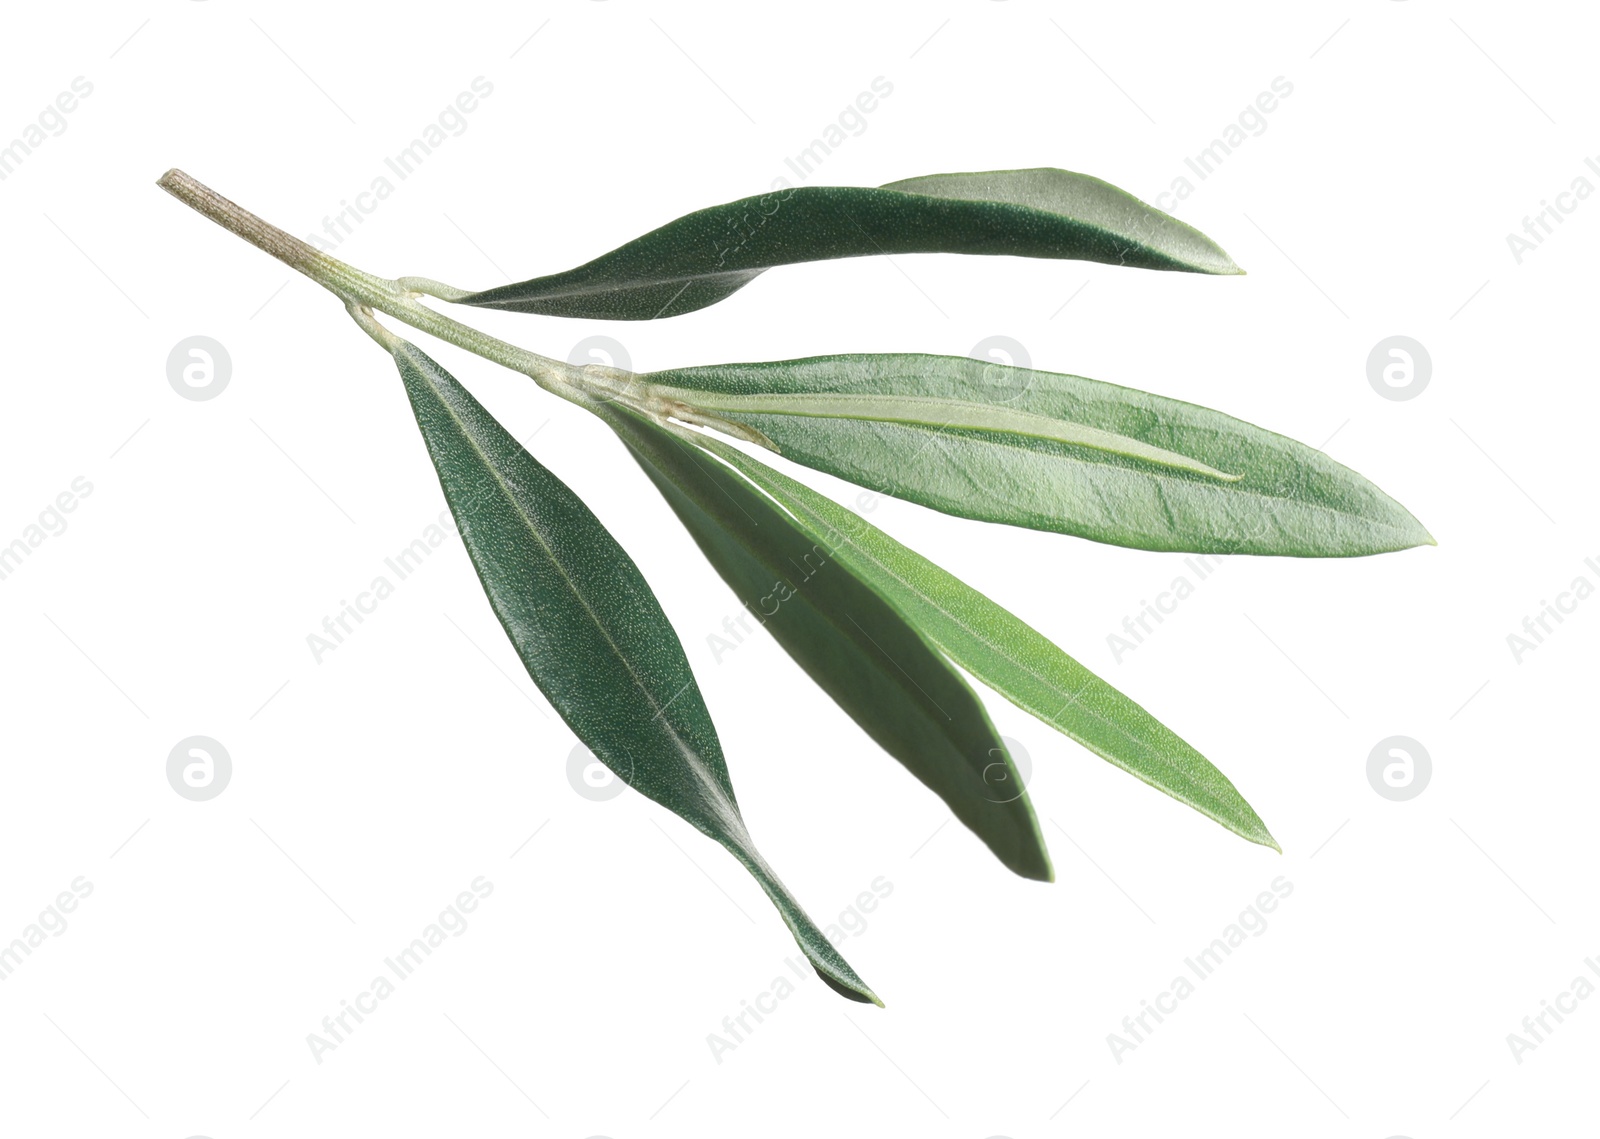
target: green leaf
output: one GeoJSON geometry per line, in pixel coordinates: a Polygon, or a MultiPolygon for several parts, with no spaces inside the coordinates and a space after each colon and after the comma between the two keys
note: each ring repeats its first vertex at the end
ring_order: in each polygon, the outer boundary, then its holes
{"type": "Polygon", "coordinates": [[[444,492],[489,601],[531,677],[579,738],[625,783],[674,812],[728,849],[761,884],[822,979],[847,998],[881,1004],[795,901],[754,847],[739,811],[716,732],[679,640],[636,565],[580,498],[534,458],[451,376],[412,344],[395,340],[392,351],[444,492]]]}
{"type": "Polygon", "coordinates": [[[693,536],[698,545],[746,607],[743,621],[763,624],[804,670],[879,744],[941,798],[1007,867],[1023,877],[1049,881],[1054,877],[1033,810],[1004,745],[971,687],[875,585],[835,557],[831,546],[784,511],[748,479],[673,432],[615,404],[596,409],[615,430],[693,536]]]}
{"type": "Polygon", "coordinates": [[[1304,444],[1203,407],[1097,381],[970,359],[919,354],[866,354],[678,369],[642,376],[660,396],[752,427],[787,458],[865,486],[955,515],[1068,534],[1141,549],[1227,554],[1355,557],[1434,543],[1427,531],[1408,511],[1360,475],[1304,444]]]}
{"type": "Polygon", "coordinates": [[[1201,754],[1122,693],[1098,677],[1013,614],[829,498],[755,460],[712,435],[694,435],[695,441],[761,490],[836,561],[894,606],[925,638],[975,678],[1108,761],[1253,842],[1279,849],[1265,825],[1229,780],[1201,754]]]}
{"type": "Polygon", "coordinates": [[[783,189],[687,214],[576,269],[463,296],[459,303],[547,315],[645,321],[690,312],[724,300],[771,266],[820,260],[902,253],[956,253],[1074,259],[1145,268],[1224,275],[1242,272],[1216,244],[1195,229],[1100,179],[1055,168],[917,177],[880,187],[803,187],[783,189]]]}

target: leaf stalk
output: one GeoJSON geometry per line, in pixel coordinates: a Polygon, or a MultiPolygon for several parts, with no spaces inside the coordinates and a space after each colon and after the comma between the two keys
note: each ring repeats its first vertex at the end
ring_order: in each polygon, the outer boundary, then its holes
{"type": "Polygon", "coordinates": [[[459,322],[416,301],[422,295],[453,302],[468,292],[424,277],[409,276],[391,280],[361,271],[262,219],[176,167],[158,179],[158,186],[196,211],[339,296],[359,327],[390,352],[398,340],[375,319],[375,312],[389,315],[433,336],[533,379],[536,384],[567,400],[591,408],[597,403],[619,402],[664,424],[672,419],[718,430],[732,437],[777,451],[777,447],[761,432],[661,393],[633,372],[600,365],[576,366],[529,351],[459,322]]]}
{"type": "MultiPolygon", "coordinates": [[[[583,370],[514,345],[461,323],[416,301],[420,294],[439,295],[450,289],[422,278],[387,279],[361,271],[273,225],[180,170],[171,169],[158,180],[158,186],[193,209],[336,294],[353,312],[363,308],[367,313],[382,312],[456,346],[529,376],[540,386],[575,402],[586,402],[591,386],[583,380],[583,370]]],[[[371,334],[371,323],[358,321],[371,334]]]]}

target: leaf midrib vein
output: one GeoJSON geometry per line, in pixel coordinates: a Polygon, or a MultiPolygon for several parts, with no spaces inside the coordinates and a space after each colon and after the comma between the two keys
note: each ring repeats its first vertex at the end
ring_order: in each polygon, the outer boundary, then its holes
{"type": "Polygon", "coordinates": [[[615,641],[573,577],[569,574],[540,530],[518,504],[515,490],[506,480],[451,404],[424,375],[424,380],[435,393],[437,401],[458,429],[458,433],[494,478],[517,519],[538,544],[615,656],[624,667],[638,690],[642,693],[680,752],[704,783],[711,788],[736,818],[740,817],[736,806],[725,793],[720,784],[705,767],[694,749],[682,736],[675,725],[665,714],[665,708],[645,684],[633,664],[615,641]]]}
{"type": "MultiPolygon", "coordinates": [[[[1407,533],[1402,526],[1386,520],[1375,519],[1345,507],[1274,492],[1236,482],[1222,483],[1225,493],[1261,501],[1275,517],[1277,512],[1271,505],[1281,503],[1301,509],[1382,529],[1400,538],[1407,533]]],[[[1116,469],[1161,482],[1167,486],[1199,486],[1209,489],[1220,489],[1213,483],[1179,478],[1166,471],[1123,467],[1119,465],[1068,454],[1051,454],[1049,458],[1095,470],[1116,469]]],[[[1009,439],[961,435],[949,436],[947,432],[891,420],[872,420],[867,422],[881,423],[891,429],[898,428],[911,432],[923,432],[963,441],[972,445],[981,445],[1038,456],[1045,453],[1009,439]]],[[[784,418],[803,419],[808,417],[791,415],[784,418]]],[[[773,429],[767,428],[763,433],[774,434],[773,429]]]]}

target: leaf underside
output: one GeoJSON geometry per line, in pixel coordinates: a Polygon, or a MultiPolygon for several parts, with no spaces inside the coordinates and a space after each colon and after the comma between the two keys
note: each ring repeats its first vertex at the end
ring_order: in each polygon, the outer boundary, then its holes
{"type": "Polygon", "coordinates": [[[878,188],[807,186],[777,190],[687,214],[575,269],[466,295],[459,303],[546,315],[623,320],[651,320],[695,311],[725,299],[773,266],[841,258],[912,253],[954,253],[1072,259],[1151,269],[1230,275],[1241,272],[1228,255],[1202,233],[1098,178],[1053,168],[915,177],[878,188]]]}
{"type": "Polygon", "coordinates": [[[1024,877],[1049,881],[1054,876],[1031,804],[1000,737],[968,683],[873,584],[835,557],[834,542],[798,523],[747,478],[674,432],[614,404],[599,409],[665,498],[709,560],[744,604],[747,620],[761,623],[825,692],[879,744],[941,798],[1008,868],[1024,877]]]}
{"type": "Polygon", "coordinates": [[[881,1003],[803,911],[757,851],[741,817],[715,729],[677,636],[634,562],[581,500],[556,476],[531,456],[458,382],[416,347],[400,341],[393,354],[444,493],[489,601],[533,680],[583,743],[628,785],[664,806],[724,846],[760,883],[818,973],[829,986],[853,1000],[881,1003]]]}
{"type": "Polygon", "coordinates": [[[1094,380],[965,358],[906,353],[838,355],[787,361],[707,366],[656,372],[643,377],[665,395],[738,421],[764,434],[785,457],[860,485],[959,516],[1074,535],[1111,544],[1158,551],[1322,557],[1362,556],[1434,543],[1418,519],[1367,479],[1309,446],[1208,408],[1094,380]],[[851,400],[925,411],[872,412],[872,419],[851,412],[851,400]],[[988,420],[940,410],[957,403],[989,405],[988,420]],[[1030,425],[1040,420],[1063,425],[1053,439],[1030,425]],[[1084,435],[1085,442],[1069,442],[1069,428],[1084,435]]]}

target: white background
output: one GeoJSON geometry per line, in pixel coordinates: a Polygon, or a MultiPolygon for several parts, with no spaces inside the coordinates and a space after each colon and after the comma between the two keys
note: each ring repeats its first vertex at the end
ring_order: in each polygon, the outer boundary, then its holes
{"type": "Polygon", "coordinates": [[[0,836],[0,941],[19,936],[80,875],[94,891],[0,986],[2,1127],[27,1135],[999,1135],[1228,1133],[1371,1137],[1571,1133],[1590,1111],[1600,1000],[1587,1000],[1518,1064],[1505,1040],[1600,954],[1591,701],[1600,602],[1588,601],[1518,664],[1505,639],[1600,555],[1593,515],[1593,198],[1518,264],[1505,241],[1600,154],[1592,94],[1594,19],[1580,6],[1396,3],[1180,5],[652,5],[618,2],[520,6],[177,3],[32,7],[7,17],[0,139],[13,138],[80,75],[94,90],[0,185],[7,360],[0,540],[16,539],[80,475],[93,491],[0,587],[6,738],[0,836]],[[858,260],[776,270],[720,306],[656,324],[608,324],[466,311],[467,319],[552,356],[608,334],[639,368],[879,349],[966,354],[985,336],[1014,337],[1034,363],[1213,406],[1328,450],[1416,512],[1440,546],[1359,560],[1230,559],[1120,664],[1105,638],[1183,571],[1182,558],[964,521],[884,499],[872,520],[1000,600],[1154,711],[1228,772],[1284,845],[1282,857],[1238,839],[992,697],[994,719],[1032,757],[1032,794],[1059,872],[1052,886],[1012,878],[761,633],[716,662],[705,640],[738,605],[602,425],[492,364],[422,341],[594,508],[652,580],[696,667],[753,834],[813,917],[829,922],[881,875],[894,890],[841,949],[889,1007],[849,1005],[810,979],[718,1063],[706,1038],[781,975],[796,946],[753,882],[719,849],[634,792],[596,803],[568,783],[572,737],[527,680],[453,539],[319,665],[305,639],[445,509],[392,367],[326,294],[155,189],[175,165],[298,234],[314,232],[480,75],[494,92],[338,249],[361,268],[482,287],[571,267],[688,210],[762,191],[879,75],[894,90],[808,181],[868,185],[939,171],[1055,166],[1097,174],[1151,201],[1278,76],[1294,91],[1177,209],[1248,268],[1240,279],[1149,273],[1073,262],[934,257],[858,260]],[[306,1039],[479,875],[495,887],[469,923],[319,1064],[306,1039]],[[1106,1040],[1279,875],[1294,886],[1269,923],[1119,1064],[1106,1040]],[[1426,345],[1434,374],[1417,399],[1383,399],[1367,381],[1367,353],[1395,333],[1426,345]],[[167,783],[168,751],[196,733],[225,745],[234,773],[220,796],[193,803],[167,783]],[[233,376],[217,399],[182,399],[165,374],[172,346],[197,333],[225,345],[233,376]],[[1368,752],[1393,734],[1421,742],[1434,768],[1423,794],[1392,803],[1367,782],[1368,752]]]}

